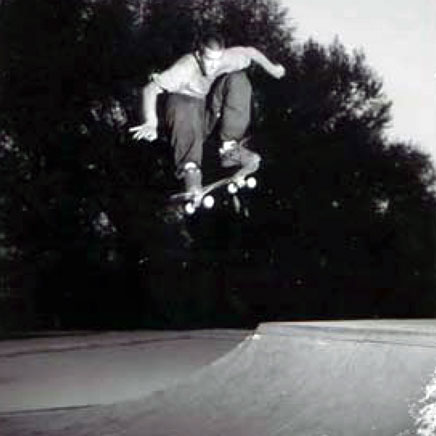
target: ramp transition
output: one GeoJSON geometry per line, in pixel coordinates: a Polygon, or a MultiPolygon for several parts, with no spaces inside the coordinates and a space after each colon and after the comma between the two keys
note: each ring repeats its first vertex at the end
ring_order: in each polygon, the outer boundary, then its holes
{"type": "Polygon", "coordinates": [[[18,434],[23,435],[38,431],[44,434],[74,435],[181,436],[369,436],[428,436],[436,434],[436,320],[375,320],[369,321],[279,323],[261,324],[254,334],[225,356],[199,371],[175,387],[142,399],[109,406],[72,411],[62,411],[2,419],[5,428],[9,429],[7,435],[18,434]]]}

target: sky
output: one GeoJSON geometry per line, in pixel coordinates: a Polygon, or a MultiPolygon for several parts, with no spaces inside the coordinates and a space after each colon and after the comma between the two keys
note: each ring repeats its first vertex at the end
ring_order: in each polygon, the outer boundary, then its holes
{"type": "Polygon", "coordinates": [[[287,8],[291,26],[296,26],[294,37],[301,42],[310,37],[323,44],[330,44],[336,35],[350,54],[353,49],[362,49],[366,56],[366,61],[383,81],[385,94],[394,103],[391,111],[393,119],[387,132],[390,139],[413,142],[421,150],[431,155],[433,164],[436,165],[436,0],[279,0],[287,8]]]}

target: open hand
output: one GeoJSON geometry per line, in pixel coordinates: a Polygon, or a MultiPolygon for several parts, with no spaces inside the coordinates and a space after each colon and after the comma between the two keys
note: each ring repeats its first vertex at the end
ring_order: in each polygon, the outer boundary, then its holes
{"type": "Polygon", "coordinates": [[[133,139],[138,140],[144,139],[150,142],[156,140],[158,136],[157,131],[157,126],[151,125],[150,125],[146,123],[130,128],[129,130],[133,135],[133,139]]]}

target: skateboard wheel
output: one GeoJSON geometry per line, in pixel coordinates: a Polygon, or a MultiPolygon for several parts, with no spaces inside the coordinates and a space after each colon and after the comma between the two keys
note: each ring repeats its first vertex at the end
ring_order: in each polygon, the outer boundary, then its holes
{"type": "Polygon", "coordinates": [[[255,177],[249,177],[246,181],[246,186],[251,189],[255,188],[257,185],[257,181],[255,177]]]}
{"type": "Polygon", "coordinates": [[[227,189],[229,193],[234,195],[235,194],[238,192],[238,187],[236,183],[232,182],[228,184],[227,189]]]}
{"type": "Polygon", "coordinates": [[[194,214],[195,210],[195,206],[191,203],[190,202],[185,205],[184,209],[187,214],[190,215],[194,214]]]}
{"type": "Polygon", "coordinates": [[[213,196],[211,195],[207,195],[203,200],[203,206],[208,209],[210,209],[214,206],[215,202],[215,200],[213,196]]]}

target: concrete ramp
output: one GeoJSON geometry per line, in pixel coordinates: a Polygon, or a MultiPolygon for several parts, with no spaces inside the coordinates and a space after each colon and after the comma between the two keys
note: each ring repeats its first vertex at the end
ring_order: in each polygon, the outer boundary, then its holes
{"type": "Polygon", "coordinates": [[[23,435],[32,428],[45,434],[78,435],[181,436],[390,436],[425,436],[436,435],[436,322],[432,320],[410,321],[367,321],[335,322],[273,323],[261,324],[256,332],[223,358],[204,368],[174,388],[154,394],[144,399],[103,407],[33,416],[10,418],[14,428],[23,435]]]}

